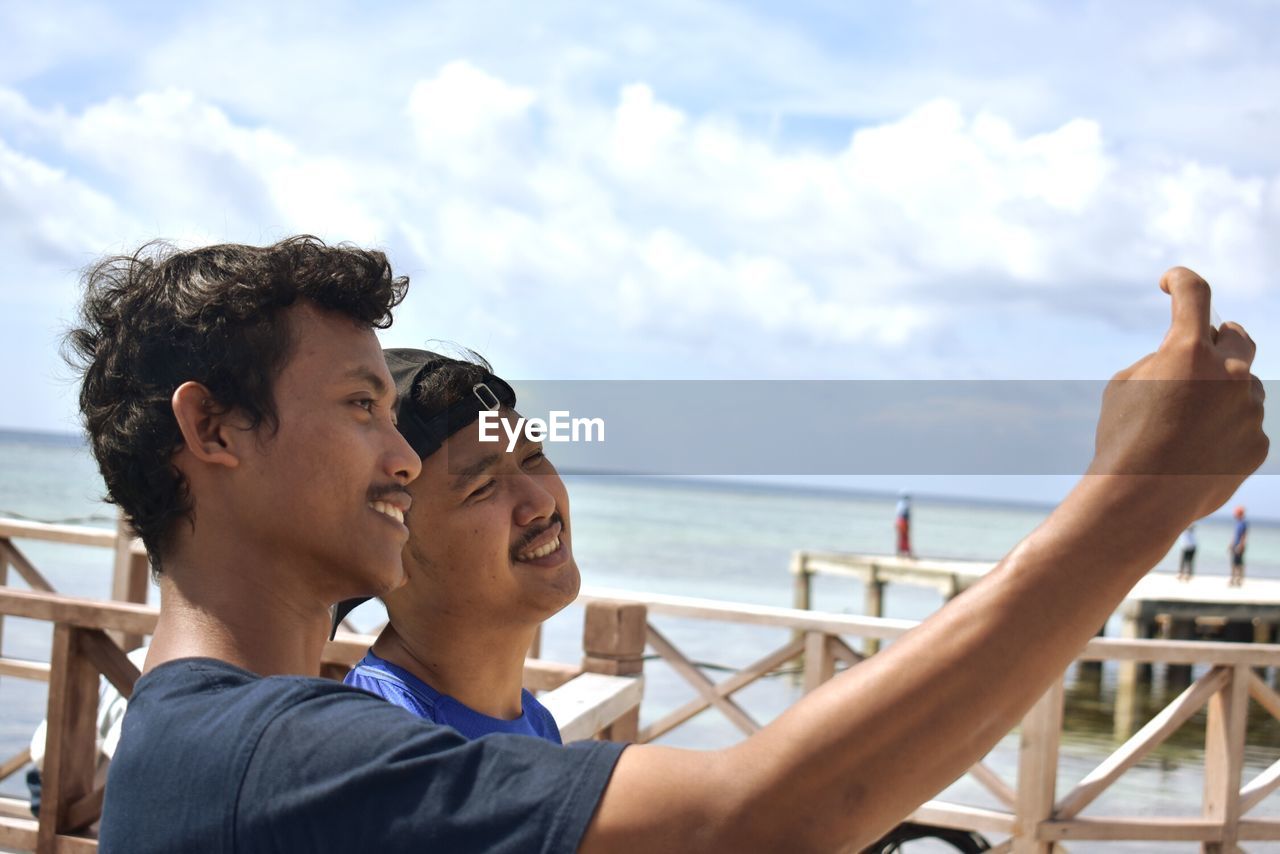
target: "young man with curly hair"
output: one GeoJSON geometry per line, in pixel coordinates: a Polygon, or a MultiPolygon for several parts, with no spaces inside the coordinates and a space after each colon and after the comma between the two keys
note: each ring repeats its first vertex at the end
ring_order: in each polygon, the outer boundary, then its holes
{"type": "Polygon", "coordinates": [[[106,262],[89,273],[83,326],[71,338],[86,370],[81,403],[108,488],[141,533],[160,574],[161,615],[144,674],[135,689],[108,781],[100,843],[106,851],[856,851],[957,777],[1008,731],[1190,522],[1220,507],[1266,456],[1261,385],[1249,372],[1255,346],[1238,324],[1210,325],[1208,284],[1187,269],[1172,269],[1160,280],[1174,307],[1170,331],[1156,351],[1116,376],[1104,396],[1094,459],[1087,475],[1052,514],[975,586],[886,650],[822,686],[741,744],[717,752],[597,743],[563,748],[539,739],[499,734],[471,742],[366,693],[314,677],[335,601],[387,592],[402,583],[407,491],[421,461],[395,429],[393,384],[371,328],[385,324],[404,289],[380,255],[299,238],[264,249],[222,246],[174,254],[156,250],[106,262]]]}

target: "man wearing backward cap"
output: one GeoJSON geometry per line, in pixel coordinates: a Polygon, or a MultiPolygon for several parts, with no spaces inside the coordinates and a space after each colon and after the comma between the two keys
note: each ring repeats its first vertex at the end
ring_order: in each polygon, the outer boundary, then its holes
{"type": "MultiPolygon", "coordinates": [[[[539,624],[574,600],[581,580],[571,549],[567,490],[539,443],[523,437],[512,454],[501,446],[480,443],[474,426],[481,411],[492,410],[507,418],[516,403],[515,392],[484,364],[458,360],[423,350],[392,349],[383,351],[398,394],[397,428],[422,460],[422,474],[407,487],[413,501],[404,519],[411,532],[403,557],[407,584],[383,597],[390,620],[371,649],[344,681],[348,684],[375,693],[425,719],[452,727],[470,739],[497,732],[530,735],[560,743],[559,731],[550,713],[522,686],[524,658],[539,624]]],[[[345,600],[335,608],[334,630],[346,615],[367,598],[345,600]]]]}

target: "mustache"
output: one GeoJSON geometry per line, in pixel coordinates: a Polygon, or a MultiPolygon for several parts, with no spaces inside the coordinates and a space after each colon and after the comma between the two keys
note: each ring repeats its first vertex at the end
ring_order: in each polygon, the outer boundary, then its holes
{"type": "Polygon", "coordinates": [[[389,498],[394,497],[399,499],[403,499],[406,503],[411,503],[412,499],[410,493],[402,486],[398,484],[373,486],[369,491],[367,498],[368,502],[381,501],[385,501],[389,498]]]}
{"type": "Polygon", "coordinates": [[[556,524],[560,524],[562,532],[568,529],[559,511],[554,511],[547,524],[539,529],[531,531],[522,536],[519,542],[512,548],[511,553],[512,560],[531,543],[556,524]]]}

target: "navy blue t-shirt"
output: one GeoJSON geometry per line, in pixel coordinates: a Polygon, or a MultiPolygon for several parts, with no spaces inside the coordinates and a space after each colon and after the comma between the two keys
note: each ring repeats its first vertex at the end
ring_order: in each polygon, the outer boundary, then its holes
{"type": "Polygon", "coordinates": [[[103,852],[285,852],[306,851],[575,852],[624,744],[585,741],[566,748],[525,736],[496,735],[471,742],[449,728],[431,724],[379,698],[329,680],[289,676],[262,677],[218,660],[199,658],[167,662],[139,679],[125,716],[121,741],[110,767],[100,837],[103,852]]]}

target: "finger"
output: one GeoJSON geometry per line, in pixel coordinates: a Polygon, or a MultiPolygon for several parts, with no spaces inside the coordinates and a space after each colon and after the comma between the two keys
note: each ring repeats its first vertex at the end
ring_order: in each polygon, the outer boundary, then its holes
{"type": "Polygon", "coordinates": [[[1265,404],[1266,393],[1264,384],[1257,376],[1251,375],[1251,390],[1253,398],[1260,404],[1265,404]]]}
{"type": "Polygon", "coordinates": [[[1160,280],[1160,288],[1171,296],[1172,320],[1168,337],[1211,341],[1210,307],[1211,293],[1208,283],[1196,273],[1184,267],[1174,267],[1167,271],[1160,280]]]}
{"type": "Polygon", "coordinates": [[[1226,359],[1238,359],[1248,366],[1252,364],[1256,353],[1256,344],[1241,325],[1233,322],[1225,322],[1219,328],[1215,346],[1218,352],[1226,359]]]}

